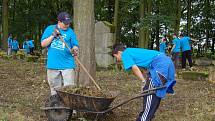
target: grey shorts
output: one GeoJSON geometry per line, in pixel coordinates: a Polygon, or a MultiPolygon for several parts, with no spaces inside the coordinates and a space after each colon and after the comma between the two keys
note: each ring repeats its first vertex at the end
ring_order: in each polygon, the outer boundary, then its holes
{"type": "Polygon", "coordinates": [[[50,86],[51,94],[52,95],[56,94],[56,93],[55,89],[58,88],[62,87],[63,86],[68,86],[72,85],[71,86],[75,85],[75,73],[74,69],[57,70],[48,69],[47,70],[47,75],[49,86],[50,86]]]}

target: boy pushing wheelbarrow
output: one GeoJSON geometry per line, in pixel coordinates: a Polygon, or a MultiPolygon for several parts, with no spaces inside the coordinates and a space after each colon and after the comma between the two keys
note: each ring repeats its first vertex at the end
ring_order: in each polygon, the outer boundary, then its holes
{"type": "Polygon", "coordinates": [[[167,56],[166,55],[154,50],[149,50],[141,48],[127,48],[123,45],[121,44],[117,44],[113,46],[113,47],[112,55],[116,58],[118,62],[122,62],[123,66],[125,70],[132,70],[135,75],[142,81],[143,85],[143,90],[147,90],[151,88],[154,88],[162,86],[166,86],[166,88],[159,90],[156,91],[155,94],[147,95],[144,96],[143,107],[143,111],[139,113],[138,117],[137,117],[136,121],[151,121],[153,118],[156,111],[159,106],[161,99],[163,99],[166,95],[166,93],[174,93],[173,87],[176,83],[175,78],[175,70],[174,65],[171,59],[167,56]],[[146,69],[149,73],[145,75],[141,72],[140,68],[146,69]],[[149,78],[146,77],[149,76],[149,78]]]}

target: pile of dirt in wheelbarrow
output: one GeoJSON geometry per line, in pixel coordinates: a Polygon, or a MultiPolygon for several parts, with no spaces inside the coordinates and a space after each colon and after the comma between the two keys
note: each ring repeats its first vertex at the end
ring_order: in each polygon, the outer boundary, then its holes
{"type": "Polygon", "coordinates": [[[65,87],[59,90],[61,91],[74,94],[78,94],[84,96],[100,97],[106,98],[110,98],[114,97],[114,95],[108,92],[103,92],[102,90],[98,90],[98,89],[94,87],[86,86],[72,87],[69,86],[65,87]]]}

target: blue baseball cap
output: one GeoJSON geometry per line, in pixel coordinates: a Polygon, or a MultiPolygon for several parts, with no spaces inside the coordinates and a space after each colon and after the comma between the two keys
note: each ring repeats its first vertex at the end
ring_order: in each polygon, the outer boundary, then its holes
{"type": "Polygon", "coordinates": [[[59,13],[57,17],[58,21],[60,21],[64,23],[65,24],[70,24],[71,22],[71,18],[69,14],[70,13],[64,12],[60,12],[62,13],[59,13]]]}

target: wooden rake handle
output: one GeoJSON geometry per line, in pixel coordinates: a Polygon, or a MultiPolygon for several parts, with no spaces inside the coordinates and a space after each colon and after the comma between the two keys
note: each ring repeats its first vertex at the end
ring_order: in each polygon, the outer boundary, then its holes
{"type": "MultiPolygon", "coordinates": [[[[101,90],[100,86],[99,86],[93,78],[89,73],[82,63],[80,61],[77,56],[74,56],[75,59],[77,63],[78,63],[88,76],[97,88],[99,90],[101,90]]],[[[68,45],[63,39],[61,35],[59,35],[60,39],[65,45],[69,50],[71,54],[73,54],[70,47],[68,45]]]]}

